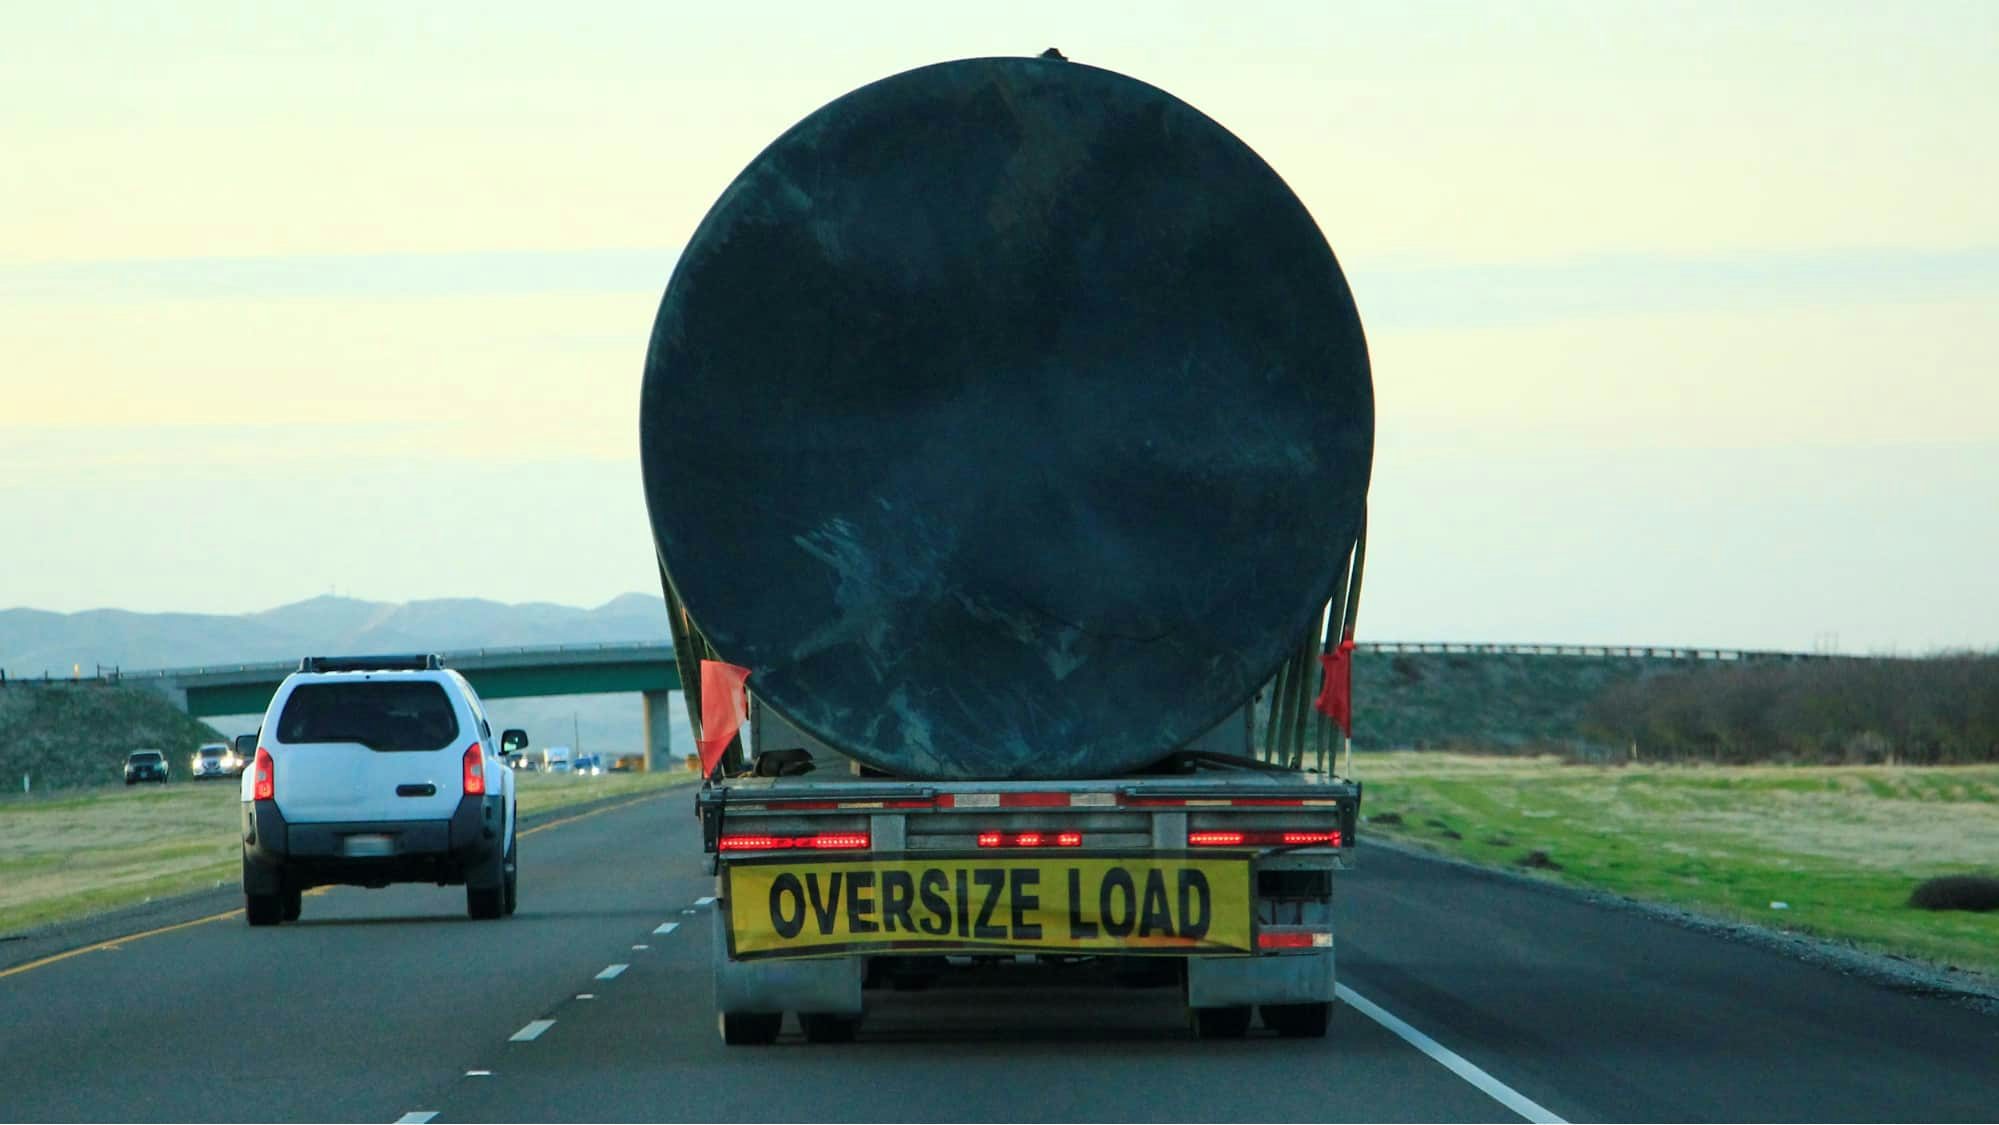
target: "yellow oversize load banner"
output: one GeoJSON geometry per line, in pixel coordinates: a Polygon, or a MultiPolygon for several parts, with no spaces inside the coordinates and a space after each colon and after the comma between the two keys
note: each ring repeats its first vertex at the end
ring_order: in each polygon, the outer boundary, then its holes
{"type": "Polygon", "coordinates": [[[1090,951],[1124,953],[1249,952],[1252,948],[1249,860],[1245,858],[1117,858],[981,857],[751,860],[727,863],[725,888],[731,955],[739,959],[852,952],[1005,950],[1015,952],[1090,951]]]}

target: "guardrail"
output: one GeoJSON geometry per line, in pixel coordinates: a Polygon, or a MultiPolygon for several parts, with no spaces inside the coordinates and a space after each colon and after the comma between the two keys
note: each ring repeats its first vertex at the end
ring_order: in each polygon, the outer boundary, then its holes
{"type": "MultiPolygon", "coordinates": [[[[1363,641],[1355,644],[1356,653],[1534,656],[1556,656],[1598,659],[1635,659],[1719,662],[1804,661],[1867,659],[1858,655],[1726,648],[1548,643],[1506,643],[1363,641]]],[[[288,671],[297,667],[296,659],[125,671],[115,666],[98,665],[95,677],[57,676],[45,670],[39,678],[11,677],[0,669],[0,688],[10,684],[117,683],[126,680],[166,679],[235,673],[288,671]]],[[[672,646],[665,642],[631,641],[532,646],[501,646],[443,651],[447,666],[455,659],[513,656],[533,657],[605,652],[626,649],[658,649],[665,658],[671,658],[672,646]]]]}
{"type": "MultiPolygon", "coordinates": [[[[501,646],[473,649],[445,650],[440,653],[448,667],[454,659],[479,658],[494,656],[553,656],[568,653],[589,653],[631,649],[657,649],[670,658],[673,649],[667,642],[631,641],[543,646],[501,646]]],[[[220,665],[206,665],[142,670],[123,673],[125,678],[181,678],[193,676],[297,669],[298,659],[220,665]]]]}
{"type": "Polygon", "coordinates": [[[93,676],[85,677],[75,673],[66,676],[56,675],[47,669],[38,677],[9,676],[4,669],[0,669],[0,689],[15,686],[47,687],[69,685],[114,685],[120,683],[124,675],[119,667],[98,664],[93,676]]]}

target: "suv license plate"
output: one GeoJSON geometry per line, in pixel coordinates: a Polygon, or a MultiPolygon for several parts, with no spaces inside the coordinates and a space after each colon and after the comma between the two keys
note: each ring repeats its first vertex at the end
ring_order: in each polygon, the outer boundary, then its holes
{"type": "Polygon", "coordinates": [[[351,857],[378,857],[394,855],[395,850],[394,837],[384,834],[358,834],[344,837],[342,844],[342,854],[351,857]]]}

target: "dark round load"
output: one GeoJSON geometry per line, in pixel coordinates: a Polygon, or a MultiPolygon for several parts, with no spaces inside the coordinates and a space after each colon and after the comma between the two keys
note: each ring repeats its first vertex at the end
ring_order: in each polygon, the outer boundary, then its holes
{"type": "Polygon", "coordinates": [[[909,778],[1052,778],[1113,775],[1148,765],[1212,727],[1248,699],[1315,623],[1358,526],[1371,467],[1372,389],[1361,324],[1340,268],[1303,205],[1252,150],[1205,116],[1160,90],[1112,72],[1052,59],[977,59],[924,67],[858,89],[813,113],[766,148],[720,197],[685,249],[659,309],[647,359],[640,428],[646,495],[658,553],[676,593],[722,659],[752,668],[751,691],[798,726],[861,761],[909,778]]]}

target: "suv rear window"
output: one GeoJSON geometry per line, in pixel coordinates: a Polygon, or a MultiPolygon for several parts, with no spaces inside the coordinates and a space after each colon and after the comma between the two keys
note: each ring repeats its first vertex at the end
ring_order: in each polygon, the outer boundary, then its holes
{"type": "Polygon", "coordinates": [[[359,743],[377,751],[396,752],[434,751],[448,747],[457,737],[459,727],[453,703],[441,685],[433,681],[364,681],[347,683],[322,682],[298,685],[288,699],[278,722],[277,739],[284,744],[321,743],[359,743]]]}
{"type": "Polygon", "coordinates": [[[154,751],[133,752],[127,760],[136,763],[156,762],[162,760],[163,756],[160,752],[154,751]]]}

